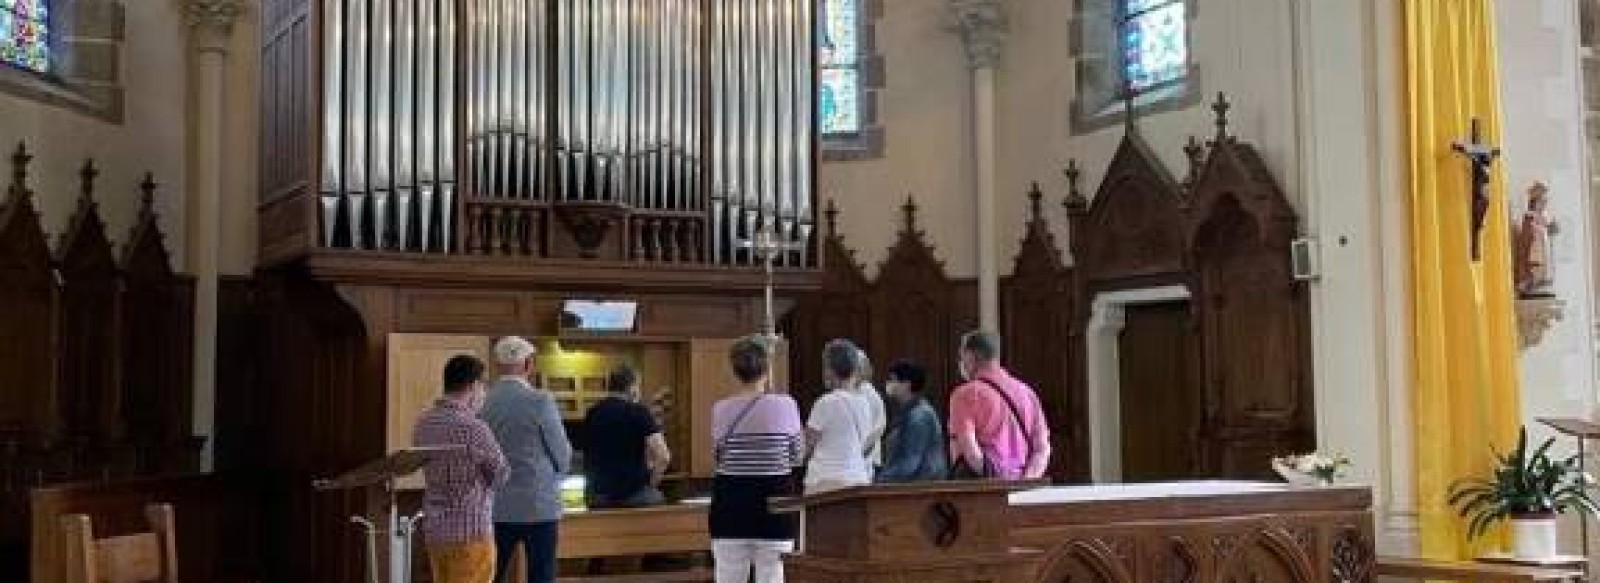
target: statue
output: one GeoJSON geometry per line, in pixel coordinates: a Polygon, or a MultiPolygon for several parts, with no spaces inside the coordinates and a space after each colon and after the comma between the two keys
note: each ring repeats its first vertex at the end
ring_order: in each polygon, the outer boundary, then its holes
{"type": "Polygon", "coordinates": [[[1535,182],[1529,189],[1526,209],[1514,230],[1513,260],[1514,274],[1514,284],[1519,298],[1526,299],[1555,297],[1551,289],[1553,282],[1553,249],[1550,237],[1559,232],[1558,226],[1548,209],[1548,188],[1542,183],[1535,182]]]}

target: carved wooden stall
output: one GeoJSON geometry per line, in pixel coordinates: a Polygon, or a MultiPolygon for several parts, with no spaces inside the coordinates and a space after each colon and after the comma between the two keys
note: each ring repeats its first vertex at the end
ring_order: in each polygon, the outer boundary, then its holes
{"type": "Polygon", "coordinates": [[[5,317],[0,319],[0,513],[23,519],[0,521],[0,578],[21,580],[25,576],[11,569],[24,569],[29,489],[69,482],[105,482],[158,473],[196,470],[200,443],[190,435],[190,283],[172,272],[153,209],[154,182],[146,178],[140,212],[119,263],[94,200],[94,168],[85,164],[74,214],[54,251],[47,241],[35,210],[27,173],[31,156],[20,145],[11,160],[12,171],[8,191],[0,212],[0,306],[5,306],[5,317]]]}
{"type": "MultiPolygon", "coordinates": [[[[1077,188],[1076,169],[1067,170],[1072,186],[1066,203],[1071,223],[1073,297],[1077,297],[1075,330],[1083,331],[1091,324],[1097,294],[1177,285],[1186,289],[1194,343],[1196,381],[1201,385],[1200,409],[1191,420],[1194,448],[1189,477],[1271,477],[1269,457],[1314,447],[1307,298],[1303,287],[1292,278],[1290,247],[1296,233],[1296,215],[1256,150],[1228,133],[1228,102],[1218,96],[1216,134],[1205,146],[1192,138],[1186,148],[1192,167],[1182,186],[1173,180],[1132,123],[1091,203],[1077,188]]],[[[1087,343],[1078,343],[1072,357],[1080,376],[1085,372],[1087,343]]],[[[1079,392],[1091,391],[1086,377],[1079,376],[1079,392]]]]}
{"type": "MultiPolygon", "coordinates": [[[[1290,273],[1290,245],[1296,234],[1296,216],[1254,147],[1227,133],[1225,100],[1218,107],[1218,133],[1206,146],[1191,140],[1192,169],[1182,183],[1173,178],[1132,123],[1091,199],[1081,190],[1075,161],[1066,169],[1072,265],[1067,266],[1043,216],[1038,187],[1029,191],[1029,220],[1010,276],[1001,279],[1001,327],[1006,365],[1038,390],[1054,430],[1052,477],[1067,481],[1090,480],[1088,335],[1097,295],[1175,286],[1184,290],[1185,336],[1192,339],[1183,365],[1193,371],[1201,397],[1182,422],[1193,437],[1183,477],[1269,477],[1268,457],[1313,447],[1307,293],[1290,273]]],[[[800,295],[785,322],[800,396],[813,398],[821,386],[816,357],[828,338],[856,338],[876,359],[912,358],[932,367],[930,397],[941,403],[946,390],[955,380],[955,339],[976,325],[973,280],[949,278],[915,224],[915,206],[908,203],[902,232],[874,279],[867,279],[830,221],[823,249],[828,259],[820,290],[800,295]]]]}

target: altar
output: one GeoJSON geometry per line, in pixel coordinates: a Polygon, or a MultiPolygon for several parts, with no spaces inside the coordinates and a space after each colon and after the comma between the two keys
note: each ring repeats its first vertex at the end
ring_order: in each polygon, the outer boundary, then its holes
{"type": "Polygon", "coordinates": [[[1375,557],[1370,488],[1362,487],[1302,488],[1270,483],[1221,481],[1189,482],[1045,487],[1011,494],[1008,519],[1014,544],[1044,551],[1033,580],[1045,583],[1068,581],[1258,581],[1262,582],[1371,581],[1375,557]]]}
{"type": "MultiPolygon", "coordinates": [[[[1371,581],[1375,558],[1370,489],[1361,486],[1302,488],[1267,482],[1198,481],[1187,482],[1039,487],[1010,493],[1002,519],[1012,546],[1033,553],[1034,569],[1023,580],[1042,583],[1162,581],[1207,582],[1235,581],[1286,582],[1371,581]]],[[[577,558],[694,552],[709,549],[703,501],[698,500],[656,508],[572,513],[562,523],[560,557],[577,558]]],[[[883,489],[927,488],[929,505],[950,493],[950,482],[879,487],[883,489]]],[[[985,529],[974,523],[987,517],[968,517],[966,529],[975,534],[985,529]]],[[[940,550],[919,561],[926,565],[941,560],[940,550]]]]}

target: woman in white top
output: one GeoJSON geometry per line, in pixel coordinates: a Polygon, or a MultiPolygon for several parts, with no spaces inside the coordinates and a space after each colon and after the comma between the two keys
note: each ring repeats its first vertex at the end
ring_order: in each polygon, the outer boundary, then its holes
{"type": "Polygon", "coordinates": [[[872,483],[872,472],[868,457],[873,431],[871,406],[859,393],[860,367],[859,349],[848,340],[836,339],[826,345],[823,352],[824,376],[831,390],[814,402],[806,429],[809,450],[804,489],[807,495],[872,483]]]}

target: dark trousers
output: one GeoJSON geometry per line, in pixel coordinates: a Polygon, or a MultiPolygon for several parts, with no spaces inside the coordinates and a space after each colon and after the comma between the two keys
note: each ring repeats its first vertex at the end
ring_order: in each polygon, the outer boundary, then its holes
{"type": "Polygon", "coordinates": [[[496,551],[495,583],[509,583],[507,572],[511,559],[519,545],[524,547],[528,583],[554,583],[557,570],[557,547],[559,523],[555,521],[532,523],[494,523],[496,551]]]}

